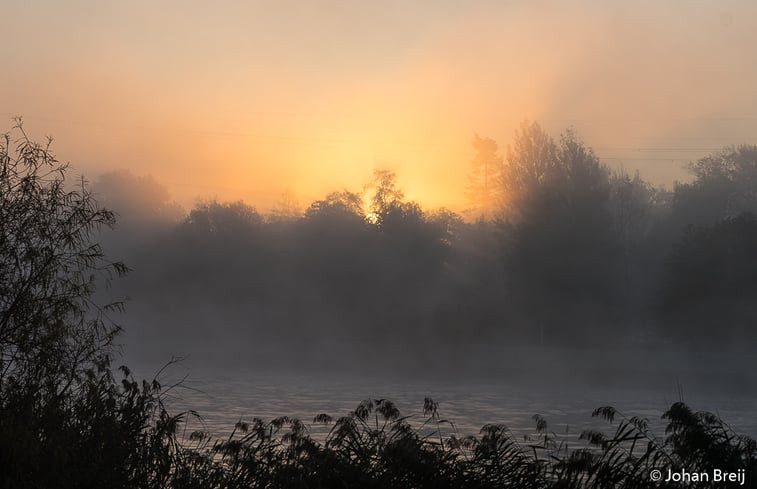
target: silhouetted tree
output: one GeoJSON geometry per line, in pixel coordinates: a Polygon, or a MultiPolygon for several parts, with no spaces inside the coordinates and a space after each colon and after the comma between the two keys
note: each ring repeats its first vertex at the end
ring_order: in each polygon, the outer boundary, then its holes
{"type": "Polygon", "coordinates": [[[470,161],[470,170],[466,192],[466,196],[471,207],[471,213],[474,218],[492,219],[500,212],[503,204],[503,184],[502,180],[503,164],[502,158],[498,153],[498,147],[496,142],[489,138],[482,138],[476,135],[473,141],[473,146],[477,155],[470,161]]]}
{"type": "Polygon", "coordinates": [[[757,221],[754,214],[747,212],[731,218],[722,219],[714,225],[689,227],[679,242],[674,245],[667,262],[667,274],[663,289],[662,312],[671,333],[679,340],[695,343],[714,344],[728,342],[743,345],[757,338],[754,326],[757,322],[757,308],[753,302],[757,292],[757,221]]]}
{"type": "Polygon", "coordinates": [[[94,299],[95,286],[127,270],[123,264],[109,261],[93,238],[100,228],[114,225],[114,213],[98,206],[82,180],[77,186],[66,180],[68,165],[60,163],[50,151],[50,142],[42,146],[29,139],[19,121],[12,133],[0,136],[0,487],[17,488],[55,487],[59,488],[104,487],[121,488],[166,487],[173,459],[177,418],[169,417],[162,408],[159,384],[138,384],[126,373],[122,384],[115,382],[109,367],[114,354],[113,339],[120,329],[108,318],[108,312],[120,308],[119,302],[100,307],[94,299]]]}
{"type": "Polygon", "coordinates": [[[610,196],[613,232],[622,245],[625,255],[629,256],[636,250],[652,230],[658,200],[659,191],[641,178],[640,174],[637,170],[633,177],[622,170],[612,174],[610,181],[610,196]]]}
{"type": "MultiPolygon", "coordinates": [[[[500,173],[501,219],[466,223],[450,212],[431,213],[417,203],[405,201],[394,172],[378,169],[360,193],[339,190],[311,203],[301,215],[293,211],[264,217],[245,203],[200,202],[165,241],[140,235],[142,254],[128,260],[135,266],[129,293],[138,305],[149,301],[154,310],[142,320],[149,325],[174,323],[177,343],[205,334],[203,328],[227,328],[233,348],[265,347],[267,340],[290,341],[301,337],[327,345],[330,337],[376,345],[391,338],[418,339],[442,336],[449,342],[475,337],[477,341],[530,339],[554,344],[594,340],[621,341],[643,324],[653,327],[658,315],[665,250],[680,237],[669,212],[671,193],[653,187],[638,175],[610,174],[592,151],[569,130],[556,142],[536,123],[523,123],[510,147],[500,173]],[[188,323],[204,325],[189,331],[182,325],[188,323]]],[[[732,192],[747,176],[750,160],[746,151],[740,164],[734,155],[708,159],[689,188],[698,193],[700,184],[721,174],[732,192]]],[[[477,138],[481,160],[497,161],[496,144],[489,139],[477,138]]],[[[678,204],[692,212],[702,201],[689,208],[681,186],[677,187],[678,204]]],[[[749,196],[749,184],[736,193],[749,196]]]]}
{"type": "Polygon", "coordinates": [[[549,193],[550,185],[549,180],[554,178],[557,165],[557,147],[553,140],[537,123],[524,121],[515,135],[512,145],[508,147],[506,164],[503,173],[502,183],[504,187],[505,209],[508,220],[515,222],[529,218],[523,214],[529,211],[531,202],[542,202],[546,199],[551,198],[549,193]]]}
{"type": "Polygon", "coordinates": [[[119,220],[119,226],[164,224],[179,222],[185,215],[184,209],[172,199],[167,188],[150,175],[137,176],[127,170],[120,170],[102,174],[90,186],[91,193],[97,197],[100,203],[122,216],[119,220]]]}
{"type": "Polygon", "coordinates": [[[558,146],[537,124],[523,124],[508,155],[504,180],[510,201],[510,215],[515,224],[513,246],[510,257],[513,290],[528,321],[541,323],[538,328],[546,328],[548,338],[579,339],[579,326],[594,336],[611,333],[597,327],[611,315],[615,303],[614,288],[618,278],[616,271],[617,255],[611,236],[610,192],[609,173],[594,154],[570,130],[563,135],[558,146]]]}
{"type": "Polygon", "coordinates": [[[396,210],[402,202],[404,195],[402,191],[396,187],[396,174],[389,170],[375,169],[373,175],[373,180],[365,186],[365,191],[372,195],[370,197],[370,206],[369,219],[377,225],[381,226],[386,214],[396,210]]]}
{"type": "Polygon", "coordinates": [[[112,340],[118,329],[105,315],[106,310],[121,307],[117,302],[100,308],[92,299],[97,281],[127,271],[123,263],[107,261],[99,244],[92,244],[91,237],[102,227],[111,227],[114,223],[113,213],[98,206],[82,181],[77,189],[71,190],[65,177],[68,165],[60,163],[50,151],[49,144],[41,145],[29,140],[19,120],[13,134],[6,134],[0,138],[0,390],[17,388],[53,390],[45,395],[58,395],[59,391],[71,388],[88,371],[106,360],[112,340]]]}
{"type": "Polygon", "coordinates": [[[214,200],[200,203],[191,210],[183,225],[190,232],[212,235],[228,236],[241,232],[247,232],[260,227],[263,222],[263,218],[254,207],[248,205],[241,201],[230,203],[223,203],[214,200]]]}
{"type": "Polygon", "coordinates": [[[295,194],[291,191],[287,189],[281,196],[274,206],[269,217],[269,220],[278,221],[291,221],[295,220],[303,215],[303,211],[295,194]]]}
{"type": "Polygon", "coordinates": [[[696,161],[689,165],[689,169],[695,177],[693,183],[676,185],[672,202],[672,224],[679,233],[687,224],[702,225],[710,225],[721,219],[732,217],[746,211],[757,212],[757,145],[742,145],[737,147],[729,147],[720,152],[696,161]]]}
{"type": "Polygon", "coordinates": [[[346,217],[347,215],[351,219],[355,219],[364,220],[362,199],[358,194],[347,191],[332,192],[327,195],[325,199],[313,202],[305,212],[305,218],[310,220],[315,219],[327,218],[335,216],[346,217]]]}
{"type": "Polygon", "coordinates": [[[660,248],[665,248],[669,245],[661,236],[669,209],[670,192],[654,187],[643,179],[638,171],[632,177],[622,169],[612,174],[610,181],[610,205],[612,220],[612,236],[618,247],[619,283],[617,287],[622,305],[622,319],[627,322],[630,334],[634,334],[639,325],[650,320],[653,315],[653,305],[661,278],[664,254],[659,252],[660,248]]]}
{"type": "MultiPolygon", "coordinates": [[[[199,203],[190,212],[187,217],[167,239],[165,243],[154,248],[166,250],[159,266],[149,264],[155,259],[149,254],[135,263],[135,274],[141,274],[143,269],[150,272],[142,276],[150,285],[157,276],[168,283],[177,283],[176,291],[166,291],[161,287],[155,292],[161,298],[167,294],[172,298],[176,315],[187,313],[178,311],[185,309],[192,314],[202,314],[194,317],[208,317],[207,321],[227,326],[227,321],[221,320],[221,316],[212,317],[200,304],[187,304],[186,298],[198,295],[203,296],[202,290],[212,284],[211,291],[204,293],[223,309],[244,307],[254,299],[260,300],[266,283],[258,278],[264,276],[269,262],[265,239],[264,219],[255,208],[241,201],[224,203],[214,200],[199,203]],[[201,312],[192,310],[197,307],[201,312]]],[[[137,293],[144,296],[145,291],[140,288],[137,293]]]]}

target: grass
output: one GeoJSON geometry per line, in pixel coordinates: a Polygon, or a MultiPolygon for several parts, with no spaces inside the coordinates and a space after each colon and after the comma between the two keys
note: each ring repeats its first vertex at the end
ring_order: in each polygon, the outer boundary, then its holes
{"type": "MultiPolygon", "coordinates": [[[[98,286],[129,270],[122,263],[109,261],[94,240],[98,231],[115,225],[115,213],[99,206],[82,179],[75,189],[64,179],[68,166],[59,162],[46,145],[29,140],[19,119],[13,133],[0,136],[0,399],[0,489],[106,489],[379,488],[471,488],[548,488],[557,489],[678,487],[670,483],[651,483],[650,472],[685,469],[692,473],[720,470],[745,473],[746,487],[757,486],[757,443],[735,433],[716,415],[694,411],[682,403],[673,404],[663,415],[666,431],[658,436],[649,431],[646,420],[624,416],[608,406],[593,413],[608,422],[608,432],[590,431],[582,433],[583,447],[568,449],[567,443],[549,431],[545,419],[536,416],[536,436],[519,441],[504,425],[485,425],[477,436],[458,437],[453,425],[439,416],[439,406],[429,398],[423,403],[425,420],[415,425],[389,399],[365,400],[344,418],[317,415],[313,422],[330,427],[325,441],[314,440],[304,422],[286,417],[238,423],[231,436],[219,440],[201,431],[184,436],[182,429],[193,412],[170,414],[164,403],[168,390],[155,381],[138,382],[124,366],[118,379],[111,369],[115,338],[120,330],[109,314],[122,309],[122,303],[97,306],[93,294],[98,286]]],[[[431,243],[437,265],[442,263],[438,230],[422,227],[418,230],[431,243]]],[[[409,224],[423,223],[422,213],[411,205],[396,209],[409,224]]],[[[718,487],[710,482],[694,483],[685,487],[718,487]]],[[[363,229],[361,216],[351,216],[348,225],[354,221],[363,229]]],[[[431,276],[423,266],[416,276],[431,276]]]]}
{"type": "Polygon", "coordinates": [[[549,430],[546,420],[535,415],[535,435],[517,439],[504,425],[485,425],[477,436],[458,436],[453,424],[440,416],[438,403],[426,398],[423,408],[424,418],[414,424],[389,399],[365,400],[346,416],[334,418],[324,413],[315,417],[312,423],[329,427],[326,437],[316,441],[303,421],[286,417],[237,423],[231,435],[220,440],[202,431],[182,433],[194,411],[170,415],[163,402],[167,390],[157,382],[136,382],[125,367],[119,381],[103,366],[60,399],[42,389],[32,393],[19,386],[3,385],[0,411],[0,488],[244,488],[548,488],[561,489],[580,488],[719,487],[711,482],[680,485],[650,482],[650,472],[685,469],[690,472],[745,471],[746,487],[754,487],[757,480],[757,445],[753,439],[737,435],[717,415],[694,411],[682,403],[673,404],[664,414],[665,433],[652,434],[645,419],[624,416],[610,406],[597,409],[593,414],[607,423],[607,430],[582,432],[582,446],[568,448],[567,442],[549,430]]]}
{"type": "Polygon", "coordinates": [[[662,482],[655,485],[649,478],[654,469],[666,474],[668,469],[712,473],[713,468],[733,472],[744,469],[747,483],[757,481],[757,446],[752,439],[737,435],[716,415],[691,411],[684,403],[675,403],[662,415],[667,426],[661,438],[650,432],[646,420],[636,417],[626,417],[611,407],[599,408],[592,414],[607,421],[608,432],[586,431],[580,436],[586,446],[569,450],[566,441],[549,431],[545,419],[535,415],[536,435],[519,440],[503,425],[485,425],[477,436],[458,437],[452,424],[440,417],[437,404],[429,398],[424,401],[424,421],[413,427],[389,399],[364,400],[349,415],[336,419],[324,413],[315,417],[312,423],[330,425],[330,431],[323,442],[314,441],[301,421],[284,417],[267,422],[256,418],[249,423],[240,422],[228,438],[214,441],[207,433],[195,432],[188,439],[193,444],[181,448],[175,487],[272,488],[579,488],[719,487],[711,482],[680,485],[662,482]]]}

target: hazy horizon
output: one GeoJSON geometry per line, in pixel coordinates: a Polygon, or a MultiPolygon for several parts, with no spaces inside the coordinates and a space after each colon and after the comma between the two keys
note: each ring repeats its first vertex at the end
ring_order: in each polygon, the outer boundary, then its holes
{"type": "Polygon", "coordinates": [[[376,167],[395,171],[408,198],[432,207],[465,208],[464,186],[473,152],[470,144],[475,134],[493,138],[505,149],[522,119],[537,120],[553,135],[571,126],[608,166],[641,171],[650,182],[667,185],[688,178],[681,166],[729,144],[756,143],[757,71],[751,51],[757,40],[757,6],[750,2],[576,2],[569,6],[553,2],[399,2],[377,5],[330,1],[308,3],[284,2],[208,5],[201,2],[108,4],[10,1],[5,5],[0,47],[6,69],[0,93],[0,117],[23,116],[32,136],[54,135],[57,151],[89,178],[121,168],[156,177],[186,209],[199,197],[246,201],[266,212],[287,191],[306,204],[337,188],[360,188],[376,167]]]}
{"type": "Polygon", "coordinates": [[[0,18],[0,464],[0,487],[500,488],[701,487],[736,482],[752,488],[757,477],[757,216],[757,2],[749,0],[573,0],[393,0],[105,1],[3,0],[0,18]]]}

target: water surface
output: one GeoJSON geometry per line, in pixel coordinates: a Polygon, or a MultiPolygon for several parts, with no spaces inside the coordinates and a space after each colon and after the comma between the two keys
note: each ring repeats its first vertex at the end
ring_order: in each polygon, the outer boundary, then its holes
{"type": "MultiPolygon", "coordinates": [[[[174,411],[193,409],[200,413],[205,430],[219,436],[227,436],[239,420],[247,421],[258,418],[268,421],[280,416],[297,418],[309,424],[317,414],[326,413],[336,418],[348,414],[361,400],[386,398],[395,402],[403,415],[411,415],[411,422],[420,425],[426,418],[422,412],[424,398],[429,397],[438,402],[440,415],[455,425],[445,427],[446,434],[475,435],[485,424],[504,424],[518,437],[534,432],[534,415],[539,414],[547,420],[550,430],[574,443],[582,430],[589,428],[614,429],[607,423],[590,415],[599,406],[613,406],[625,415],[647,418],[656,432],[662,436],[661,414],[674,402],[682,399],[694,409],[716,412],[738,433],[757,437],[757,397],[752,389],[737,389],[692,383],[662,382],[653,385],[603,384],[567,382],[537,385],[524,385],[511,379],[502,381],[457,378],[453,381],[413,379],[401,380],[378,377],[307,373],[264,372],[243,370],[189,369],[183,366],[175,366],[162,376],[164,386],[186,375],[181,385],[170,390],[167,401],[169,408],[174,411]]],[[[329,428],[321,426],[310,426],[312,434],[321,438],[329,428]]]]}

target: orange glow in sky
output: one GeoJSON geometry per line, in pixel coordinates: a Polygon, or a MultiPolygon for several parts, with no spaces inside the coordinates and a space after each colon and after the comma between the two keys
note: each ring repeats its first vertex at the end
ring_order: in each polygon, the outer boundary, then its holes
{"type": "Polygon", "coordinates": [[[729,143],[754,143],[757,136],[757,65],[751,62],[757,39],[757,5],[746,1],[703,2],[544,2],[446,1],[410,2],[276,1],[211,3],[196,1],[70,2],[11,1],[3,7],[0,49],[5,71],[0,82],[0,117],[24,116],[30,134],[55,136],[57,152],[93,180],[99,172],[122,168],[155,175],[185,207],[197,197],[246,200],[265,211],[286,191],[294,192],[304,204],[342,187],[360,191],[376,167],[394,170],[407,197],[430,207],[465,208],[464,189],[474,134],[492,137],[504,148],[522,119],[538,120],[555,136],[571,124],[608,164],[641,169],[648,179],[669,183],[683,177],[682,164],[729,143]]]}

